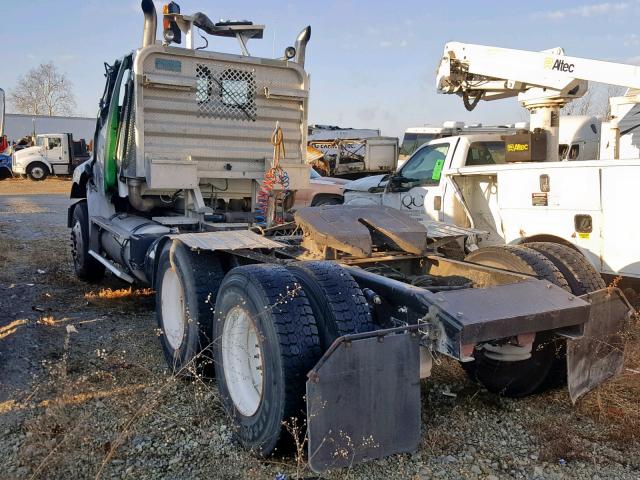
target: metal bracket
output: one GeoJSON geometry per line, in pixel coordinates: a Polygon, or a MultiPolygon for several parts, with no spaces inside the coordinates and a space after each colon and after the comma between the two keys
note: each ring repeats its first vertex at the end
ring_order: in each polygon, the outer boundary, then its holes
{"type": "Polygon", "coordinates": [[[105,258],[100,255],[92,250],[88,250],[89,255],[90,255],[103,265],[109,270],[116,276],[121,279],[129,283],[134,283],[134,278],[129,275],[125,272],[119,269],[113,264],[105,258]]]}

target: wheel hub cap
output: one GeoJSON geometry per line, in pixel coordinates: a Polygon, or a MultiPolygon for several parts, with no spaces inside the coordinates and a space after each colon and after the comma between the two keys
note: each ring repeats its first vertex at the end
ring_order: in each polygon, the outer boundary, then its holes
{"type": "Polygon", "coordinates": [[[162,294],[161,299],[162,318],[164,333],[170,346],[175,350],[179,349],[183,341],[186,322],[186,313],[183,288],[175,269],[171,268],[165,272],[162,282],[161,290],[162,294]]]}
{"type": "Polygon", "coordinates": [[[222,336],[222,357],[224,374],[231,399],[239,412],[243,415],[248,417],[254,415],[258,409],[263,395],[263,357],[261,343],[258,337],[258,331],[248,312],[243,307],[235,306],[226,314],[222,336]]]}

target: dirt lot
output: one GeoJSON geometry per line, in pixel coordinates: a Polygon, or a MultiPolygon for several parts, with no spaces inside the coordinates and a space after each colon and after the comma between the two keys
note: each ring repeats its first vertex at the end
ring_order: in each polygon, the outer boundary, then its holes
{"type": "MultiPolygon", "coordinates": [[[[87,285],[73,278],[69,256],[66,212],[69,181],[52,179],[39,183],[23,180],[0,181],[0,433],[1,437],[0,478],[160,478],[274,479],[279,472],[291,478],[312,478],[303,461],[292,455],[260,461],[235,445],[212,382],[178,380],[168,374],[156,337],[153,292],[126,288],[112,277],[100,285],[87,285]]],[[[640,371],[639,328],[636,324],[629,332],[630,352],[624,374],[573,406],[562,389],[519,401],[497,398],[468,381],[457,365],[443,358],[432,379],[423,383],[423,440],[419,453],[401,455],[325,475],[332,479],[460,479],[535,478],[640,479],[640,371]]]]}
{"type": "Polygon", "coordinates": [[[71,186],[71,177],[48,177],[45,181],[41,182],[19,179],[19,178],[0,180],[0,195],[40,195],[61,194],[68,196],[71,186]]]}

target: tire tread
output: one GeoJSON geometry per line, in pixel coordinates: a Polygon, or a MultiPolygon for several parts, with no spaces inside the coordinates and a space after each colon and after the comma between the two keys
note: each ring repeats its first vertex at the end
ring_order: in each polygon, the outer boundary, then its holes
{"type": "MultiPolygon", "coordinates": [[[[342,267],[336,263],[325,261],[310,261],[291,264],[289,268],[295,276],[297,272],[303,273],[308,280],[309,276],[316,283],[320,290],[317,294],[323,297],[316,299],[321,311],[316,313],[316,322],[321,320],[317,317],[321,315],[335,324],[337,336],[372,331],[376,329],[367,300],[354,278],[342,267]]],[[[307,295],[313,295],[308,290],[307,295]]],[[[335,339],[330,339],[330,344],[335,339]]],[[[328,348],[329,344],[323,347],[328,348]]]]}
{"type": "Polygon", "coordinates": [[[310,304],[303,290],[295,291],[297,282],[293,275],[282,265],[248,265],[235,268],[232,272],[241,273],[261,289],[267,304],[273,308],[271,312],[278,338],[283,367],[285,394],[284,419],[301,416],[304,412],[304,394],[307,380],[306,375],[315,365],[322,355],[317,327],[310,304]]]}
{"type": "Polygon", "coordinates": [[[526,247],[536,250],[544,255],[548,254],[559,259],[566,268],[572,278],[570,282],[571,291],[575,295],[581,295],[607,287],[606,283],[588,260],[582,254],[570,247],[563,245],[550,242],[533,242],[525,244],[526,247]]]}

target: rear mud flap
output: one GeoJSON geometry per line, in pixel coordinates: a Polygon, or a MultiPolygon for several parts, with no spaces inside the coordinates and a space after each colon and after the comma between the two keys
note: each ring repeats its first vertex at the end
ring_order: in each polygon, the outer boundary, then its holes
{"type": "Polygon", "coordinates": [[[317,473],[336,468],[341,468],[393,454],[415,451],[419,445],[421,413],[419,366],[419,337],[416,332],[391,333],[383,337],[385,330],[370,333],[350,335],[337,339],[309,375],[307,386],[308,457],[311,469],[317,473]]]}
{"type": "Polygon", "coordinates": [[[608,379],[618,374],[622,370],[624,345],[622,333],[633,310],[624,296],[618,288],[607,288],[580,297],[591,303],[589,319],[583,326],[581,338],[567,340],[567,367],[568,387],[571,399],[575,403],[580,397],[608,379]]]}

